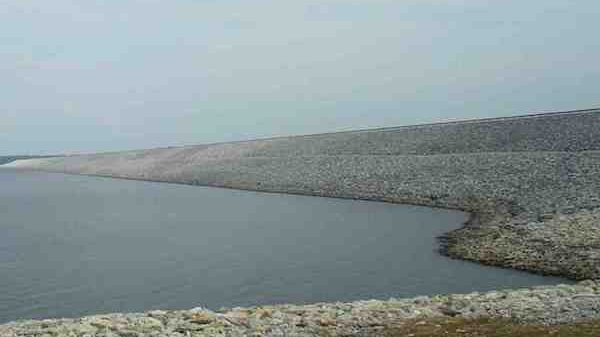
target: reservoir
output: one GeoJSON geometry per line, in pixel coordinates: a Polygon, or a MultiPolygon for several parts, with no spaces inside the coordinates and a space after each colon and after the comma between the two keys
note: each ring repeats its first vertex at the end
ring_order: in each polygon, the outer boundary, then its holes
{"type": "Polygon", "coordinates": [[[448,259],[438,254],[436,237],[463,224],[469,214],[456,211],[373,202],[252,192],[204,187],[0,169],[0,323],[19,319],[79,316],[98,313],[146,311],[152,309],[183,309],[201,306],[211,308],[287,303],[302,303],[398,297],[474,291],[557,283],[564,280],[448,259]]]}

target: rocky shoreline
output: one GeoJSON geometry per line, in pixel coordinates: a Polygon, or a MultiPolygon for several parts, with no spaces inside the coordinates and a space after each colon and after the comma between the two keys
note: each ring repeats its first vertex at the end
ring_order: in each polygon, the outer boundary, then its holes
{"type": "Polygon", "coordinates": [[[495,226],[464,227],[448,234],[444,237],[442,251],[448,256],[475,261],[486,264],[531,271],[549,275],[559,275],[579,280],[600,278],[600,209],[594,210],[583,210],[570,214],[555,214],[549,215],[542,221],[523,222],[515,221],[495,226]]]}
{"type": "MultiPolygon", "coordinates": [[[[449,233],[441,239],[441,252],[451,257],[545,274],[565,276],[575,280],[600,279],[600,110],[407,127],[196,146],[15,161],[9,167],[58,172],[276,192],[406,203],[464,210],[473,214],[467,226],[449,233]]],[[[596,282],[588,282],[573,286],[561,286],[501,293],[507,298],[464,295],[451,295],[472,303],[479,314],[548,323],[570,322],[588,318],[600,318],[600,307],[596,282]],[[522,308],[522,302],[540,309],[534,314],[522,308]],[[488,297],[493,299],[480,311],[477,303],[488,297]],[[536,298],[535,303],[525,301],[531,296],[536,298]]],[[[17,336],[28,329],[37,329],[43,324],[64,326],[89,324],[82,320],[11,323],[0,328],[17,336]]],[[[413,307],[407,311],[387,308],[385,302],[375,301],[385,307],[390,322],[421,315],[423,309],[434,316],[443,311],[413,307]]],[[[284,317],[289,307],[313,313],[322,318],[331,317],[316,306],[270,306],[277,317],[284,317]]],[[[271,325],[271,335],[316,334],[308,326],[300,328],[296,325],[286,331],[271,325]]],[[[136,320],[147,316],[116,315],[111,317],[131,327],[137,326],[136,320]]],[[[360,331],[351,331],[336,319],[335,330],[338,335],[360,335],[360,331]]],[[[230,335],[253,332],[256,326],[250,325],[238,331],[234,328],[222,328],[230,335]]],[[[359,320],[378,316],[369,310],[358,314],[359,320]]],[[[468,313],[453,309],[446,313],[470,317],[468,313]]],[[[427,303],[442,308],[437,300],[427,299],[427,303]]],[[[173,315],[176,321],[188,313],[184,311],[173,315]]],[[[174,329],[171,336],[185,336],[174,329]]],[[[415,300],[402,300],[394,303],[407,303],[415,300]]],[[[350,307],[368,302],[354,302],[350,307]]],[[[195,335],[203,336],[204,328],[195,335]]],[[[161,329],[171,329],[163,323],[161,329]]]]}
{"type": "Polygon", "coordinates": [[[201,308],[178,311],[166,311],[158,310],[142,313],[97,315],[81,318],[14,322],[0,326],[0,337],[31,336],[86,336],[109,337],[125,336],[132,337],[152,336],[156,337],[221,336],[374,336],[383,330],[413,323],[419,319],[423,325],[430,319],[444,317],[463,317],[469,319],[485,317],[503,318],[522,323],[560,324],[597,318],[600,312],[600,282],[584,281],[577,284],[536,287],[528,289],[492,291],[493,292],[431,296],[424,296],[408,299],[371,300],[346,303],[322,303],[307,305],[282,305],[247,308],[223,309],[215,312],[201,308]]]}

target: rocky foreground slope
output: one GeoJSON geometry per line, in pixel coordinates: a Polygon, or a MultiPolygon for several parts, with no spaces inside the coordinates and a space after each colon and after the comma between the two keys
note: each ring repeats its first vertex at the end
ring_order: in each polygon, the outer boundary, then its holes
{"type": "MultiPolygon", "coordinates": [[[[194,146],[16,161],[8,165],[18,168],[223,187],[417,204],[460,209],[472,212],[471,221],[463,228],[449,233],[442,240],[441,251],[450,256],[489,264],[569,277],[573,279],[600,279],[600,109],[574,112],[394,128],[194,146]]],[[[560,297],[546,296],[536,319],[547,321],[545,312],[579,312],[566,318],[575,319],[600,316],[597,290],[577,292],[577,301],[556,302],[560,297]]],[[[520,311],[518,301],[513,301],[501,310],[474,311],[503,316],[520,311]]],[[[386,311],[390,320],[405,309],[386,311]]],[[[549,293],[558,294],[563,287],[548,288],[549,293]]],[[[284,307],[277,307],[277,315],[287,315],[284,307]]],[[[192,315],[188,312],[175,315],[192,315]]]]}
{"type": "Polygon", "coordinates": [[[200,308],[182,311],[166,311],[158,310],[145,313],[98,315],[75,319],[50,320],[15,322],[0,326],[0,337],[32,336],[56,336],[137,337],[148,336],[159,337],[258,336],[378,336],[382,330],[413,323],[415,318],[421,320],[421,324],[426,324],[429,320],[441,317],[463,317],[469,319],[485,317],[505,318],[521,323],[560,324],[597,318],[600,311],[600,283],[584,281],[579,284],[537,287],[529,289],[428,297],[424,296],[410,299],[392,299],[385,301],[372,300],[347,303],[321,303],[309,305],[286,305],[225,309],[215,312],[200,308]]]}

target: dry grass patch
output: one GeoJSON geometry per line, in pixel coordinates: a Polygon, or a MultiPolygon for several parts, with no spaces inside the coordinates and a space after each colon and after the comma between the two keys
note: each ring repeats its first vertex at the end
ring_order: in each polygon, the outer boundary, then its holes
{"type": "Polygon", "coordinates": [[[449,319],[442,319],[422,321],[417,320],[404,325],[400,327],[391,328],[381,333],[381,337],[600,337],[600,320],[564,325],[545,326],[543,325],[526,325],[500,319],[488,319],[468,320],[460,318],[453,318],[449,319]]]}

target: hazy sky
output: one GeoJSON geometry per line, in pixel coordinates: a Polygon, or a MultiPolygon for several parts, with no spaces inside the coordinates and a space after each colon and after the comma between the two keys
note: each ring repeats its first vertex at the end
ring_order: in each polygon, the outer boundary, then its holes
{"type": "Polygon", "coordinates": [[[0,154],[32,154],[99,151],[202,143],[279,135],[309,133],[542,111],[594,107],[600,104],[600,38],[598,26],[600,2],[596,0],[563,1],[543,0],[516,1],[452,0],[251,0],[146,0],[72,0],[0,0],[0,154]]]}

